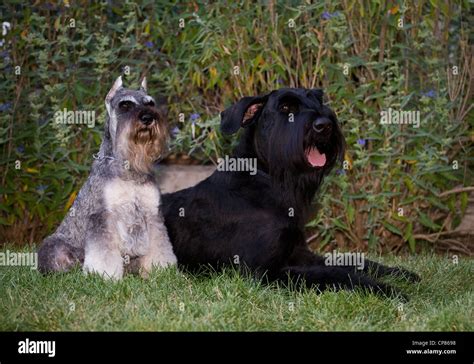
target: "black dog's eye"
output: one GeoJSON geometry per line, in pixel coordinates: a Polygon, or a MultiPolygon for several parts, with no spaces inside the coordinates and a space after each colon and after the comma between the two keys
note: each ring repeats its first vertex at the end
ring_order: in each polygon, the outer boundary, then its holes
{"type": "Polygon", "coordinates": [[[288,102],[284,102],[282,103],[281,103],[279,108],[281,112],[288,114],[291,113],[297,113],[298,111],[298,105],[293,103],[288,102]]]}
{"type": "Polygon", "coordinates": [[[289,113],[290,109],[290,105],[287,103],[283,103],[280,107],[280,111],[284,112],[285,113],[289,113]]]}
{"type": "Polygon", "coordinates": [[[145,107],[146,106],[154,107],[155,106],[155,102],[152,100],[149,101],[144,103],[145,107]]]}
{"type": "Polygon", "coordinates": [[[119,108],[125,111],[128,111],[132,109],[135,105],[132,101],[121,101],[119,104],[119,108]]]}

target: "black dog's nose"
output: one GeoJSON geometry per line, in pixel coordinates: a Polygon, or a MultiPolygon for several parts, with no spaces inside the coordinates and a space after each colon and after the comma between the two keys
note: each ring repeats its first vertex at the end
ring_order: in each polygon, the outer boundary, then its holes
{"type": "Polygon", "coordinates": [[[325,117],[318,117],[313,123],[313,129],[318,133],[329,133],[332,129],[332,125],[331,120],[325,117]]]}
{"type": "Polygon", "coordinates": [[[143,113],[145,114],[140,115],[140,120],[143,124],[148,125],[152,123],[154,119],[152,114],[147,113],[143,113]]]}

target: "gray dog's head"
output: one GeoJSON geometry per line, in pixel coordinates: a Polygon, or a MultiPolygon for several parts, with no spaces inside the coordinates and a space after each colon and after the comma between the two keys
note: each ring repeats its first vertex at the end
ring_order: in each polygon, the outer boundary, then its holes
{"type": "Polygon", "coordinates": [[[147,94],[146,78],[144,78],[138,90],[124,89],[122,83],[122,78],[119,76],[105,98],[105,103],[108,115],[104,137],[110,140],[114,156],[129,162],[130,168],[139,173],[150,173],[154,162],[159,159],[165,150],[169,134],[166,118],[166,114],[163,105],[158,106],[153,98],[147,94]]]}

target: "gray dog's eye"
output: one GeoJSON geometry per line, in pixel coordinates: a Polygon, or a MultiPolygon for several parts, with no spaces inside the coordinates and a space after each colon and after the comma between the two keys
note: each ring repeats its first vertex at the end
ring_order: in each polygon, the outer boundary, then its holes
{"type": "Polygon", "coordinates": [[[121,101],[119,104],[119,108],[124,111],[128,111],[132,109],[135,105],[135,104],[131,101],[125,100],[127,101],[121,101]]]}

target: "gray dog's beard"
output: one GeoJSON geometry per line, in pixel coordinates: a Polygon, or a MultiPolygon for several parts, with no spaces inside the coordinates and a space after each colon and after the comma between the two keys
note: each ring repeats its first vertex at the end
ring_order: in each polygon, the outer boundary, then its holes
{"type": "Polygon", "coordinates": [[[150,174],[153,169],[153,163],[160,158],[165,151],[168,134],[166,128],[157,124],[147,127],[140,126],[138,122],[135,122],[120,132],[117,142],[117,150],[120,154],[123,160],[128,162],[130,169],[141,174],[150,174]]]}

